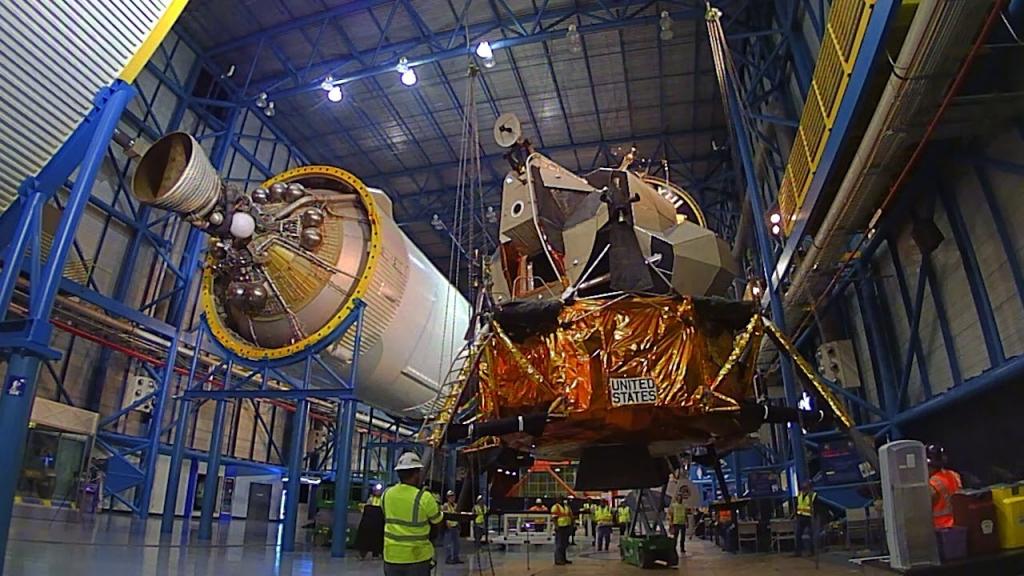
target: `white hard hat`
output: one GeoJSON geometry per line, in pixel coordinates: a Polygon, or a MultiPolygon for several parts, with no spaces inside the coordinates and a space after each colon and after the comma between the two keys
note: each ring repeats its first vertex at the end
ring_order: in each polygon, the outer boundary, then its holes
{"type": "Polygon", "coordinates": [[[414,452],[406,452],[400,456],[394,469],[396,471],[418,469],[422,469],[423,465],[419,455],[414,452]]]}
{"type": "Polygon", "coordinates": [[[446,492],[446,496],[455,496],[455,494],[453,490],[449,490],[446,492]]]}
{"type": "Polygon", "coordinates": [[[535,501],[536,504],[542,504],[543,502],[541,498],[537,498],[535,501]]]}
{"type": "Polygon", "coordinates": [[[483,496],[482,495],[478,495],[476,499],[477,501],[481,501],[483,500],[483,496]]]}

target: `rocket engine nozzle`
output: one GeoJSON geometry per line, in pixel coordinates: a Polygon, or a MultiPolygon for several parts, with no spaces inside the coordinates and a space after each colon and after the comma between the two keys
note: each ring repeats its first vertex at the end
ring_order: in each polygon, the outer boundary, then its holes
{"type": "Polygon", "coordinates": [[[132,180],[132,192],[141,203],[181,214],[192,224],[201,228],[221,225],[225,220],[226,203],[222,180],[195,138],[185,132],[175,132],[160,138],[142,155],[132,180]]]}

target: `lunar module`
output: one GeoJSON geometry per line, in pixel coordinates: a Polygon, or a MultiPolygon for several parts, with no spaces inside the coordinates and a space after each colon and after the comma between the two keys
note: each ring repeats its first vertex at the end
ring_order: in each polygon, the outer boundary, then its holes
{"type": "Polygon", "coordinates": [[[503,182],[499,247],[489,260],[472,348],[442,391],[438,411],[426,419],[420,438],[433,444],[469,440],[478,451],[499,459],[508,451],[539,458],[579,460],[576,489],[640,488],[662,484],[676,456],[692,449],[724,451],[750,443],[750,435],[766,422],[821,423],[835,419],[846,429],[853,425],[845,410],[785,338],[760,312],[757,303],[735,298],[738,269],[728,244],[707,227],[698,203],[680,187],[634,168],[634,152],[627,153],[619,166],[576,175],[532,148],[513,115],[504,115],[494,126],[495,141],[507,148],[511,167],[503,182]],[[795,361],[829,411],[807,412],[755,402],[753,382],[762,339],[766,336],[795,361]]]}

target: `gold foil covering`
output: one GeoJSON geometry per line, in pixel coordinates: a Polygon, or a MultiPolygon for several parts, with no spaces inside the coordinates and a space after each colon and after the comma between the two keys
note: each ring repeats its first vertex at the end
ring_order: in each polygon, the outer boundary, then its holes
{"type": "Polygon", "coordinates": [[[546,411],[566,416],[549,423],[542,440],[537,438],[538,445],[567,442],[579,445],[613,437],[617,442],[691,439],[703,442],[711,435],[726,434],[740,431],[731,413],[737,409],[737,400],[751,396],[755,354],[734,353],[735,330],[706,312],[701,314],[691,298],[638,298],[606,301],[594,300],[580,301],[564,308],[559,318],[562,328],[546,335],[532,336],[522,343],[513,343],[497,324],[492,327],[497,334],[484,349],[480,367],[480,396],[481,420],[487,420],[546,411]],[[652,378],[657,392],[653,403],[612,407],[608,378],[652,378]]]}

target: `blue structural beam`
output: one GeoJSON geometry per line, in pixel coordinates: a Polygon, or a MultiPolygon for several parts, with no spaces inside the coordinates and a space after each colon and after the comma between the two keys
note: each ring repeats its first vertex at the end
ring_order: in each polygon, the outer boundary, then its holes
{"type": "MultiPolygon", "coordinates": [[[[868,91],[868,83],[873,71],[886,61],[878,56],[884,54],[886,33],[900,2],[896,0],[878,0],[873,7],[861,45],[828,139],[800,209],[797,221],[787,239],[770,277],[773,283],[781,282],[786,276],[806,233],[809,215],[815,210],[827,182],[838,174],[840,151],[844,144],[848,143],[856,113],[868,91]]],[[[755,220],[765,213],[754,213],[755,220]]]]}
{"type": "MultiPolygon", "coordinates": [[[[471,55],[476,43],[489,34],[506,29],[514,33],[509,37],[489,40],[494,51],[563,38],[566,33],[563,22],[580,17],[595,22],[579,26],[579,33],[586,34],[637,26],[657,26],[659,15],[642,15],[645,5],[635,5],[631,0],[608,0],[598,4],[585,7],[548,8],[540,14],[547,24],[517,31],[515,25],[516,19],[511,16],[473,24],[464,28],[461,24],[454,29],[436,33],[433,36],[450,37],[455,41],[437,51],[429,37],[419,36],[412,39],[386,44],[315,62],[308,67],[313,75],[307,75],[304,83],[295,85],[295,76],[287,72],[272,78],[262,79],[248,91],[253,94],[263,91],[275,100],[320,89],[321,82],[326,75],[331,75],[336,85],[394,72],[398,55],[406,55],[410,68],[471,55]],[[276,88],[289,83],[294,85],[283,89],[276,88]],[[607,8],[622,9],[606,13],[607,8]],[[385,63],[378,64],[383,54],[385,63]]],[[[696,7],[666,7],[674,20],[702,19],[704,15],[704,6],[696,7]]],[[[238,48],[243,44],[226,44],[211,50],[211,55],[238,48]]],[[[719,3],[727,7],[740,3],[727,0],[719,3]]],[[[273,30],[262,34],[282,32],[283,27],[275,26],[273,30]]]]}
{"type": "Polygon", "coordinates": [[[4,558],[19,474],[23,463],[29,420],[34,400],[40,361],[60,355],[49,346],[52,329],[49,319],[67,258],[74,241],[74,235],[121,113],[136,93],[131,86],[118,82],[96,95],[94,109],[39,174],[26,180],[20,188],[17,205],[21,215],[11,241],[0,254],[5,264],[0,276],[0,318],[3,322],[0,350],[7,358],[8,366],[0,396],[0,433],[7,445],[0,453],[0,559],[4,558]],[[67,200],[47,258],[44,265],[39,243],[43,205],[77,168],[78,176],[67,200]],[[13,323],[7,321],[8,308],[21,268],[20,262],[30,244],[32,248],[29,267],[31,283],[27,319],[13,323]]]}
{"type": "MultiPolygon", "coordinates": [[[[727,83],[727,99],[734,132],[734,140],[737,144],[745,186],[745,193],[754,214],[764,214],[766,209],[757,179],[751,142],[744,119],[744,114],[736,88],[731,83],[727,83]]],[[[758,252],[758,256],[765,278],[769,278],[775,263],[772,242],[765,227],[755,218],[752,224],[758,252]]],[[[796,475],[799,483],[807,478],[808,473],[800,426],[789,425],[788,431],[796,475]]],[[[782,356],[780,361],[787,404],[796,407],[800,397],[798,393],[799,386],[790,358],[782,356]]],[[[777,283],[769,279],[766,290],[770,305],[772,320],[781,331],[785,332],[785,313],[777,283]]]]}
{"type": "Polygon", "coordinates": [[[213,517],[218,493],[221,452],[221,448],[224,432],[224,425],[226,405],[226,401],[217,400],[216,404],[207,462],[198,536],[198,540],[210,540],[212,536],[213,517]]]}
{"type": "Polygon", "coordinates": [[[190,389],[184,392],[180,397],[186,400],[205,399],[221,400],[228,399],[257,399],[280,400],[335,399],[354,399],[354,394],[352,388],[264,389],[241,389],[233,388],[208,390],[190,389]]]}

